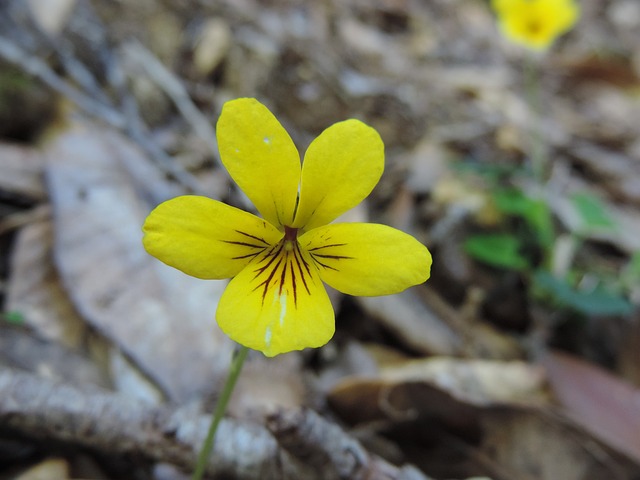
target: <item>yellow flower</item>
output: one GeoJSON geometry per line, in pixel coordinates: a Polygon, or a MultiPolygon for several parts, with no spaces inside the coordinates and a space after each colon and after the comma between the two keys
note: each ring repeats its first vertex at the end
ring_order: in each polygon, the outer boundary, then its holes
{"type": "Polygon", "coordinates": [[[492,6],[498,17],[499,26],[503,34],[512,41],[534,50],[543,50],[548,48],[557,37],[570,29],[576,22],[579,16],[579,8],[574,0],[492,0],[492,6]]]}
{"type": "Polygon", "coordinates": [[[360,121],[352,119],[337,123],[323,131],[310,145],[301,164],[299,154],[287,132],[267,108],[254,99],[242,98],[225,103],[216,126],[221,160],[234,180],[254,204],[263,218],[202,196],[181,196],[162,203],[150,213],[144,224],[144,246],[151,255],[189,275],[204,279],[232,278],[219,301],[216,318],[222,330],[239,344],[261,351],[268,356],[326,344],[334,334],[334,313],[323,282],[346,294],[366,296],[392,294],[428,280],[432,258],[427,248],[411,236],[388,226],[363,223],[330,223],[340,215],[360,203],[377,184],[384,168],[384,146],[377,132],[360,121]]]}

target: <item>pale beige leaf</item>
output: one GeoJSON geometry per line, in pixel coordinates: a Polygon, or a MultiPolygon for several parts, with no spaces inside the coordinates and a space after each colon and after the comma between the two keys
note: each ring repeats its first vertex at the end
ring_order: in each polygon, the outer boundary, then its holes
{"type": "Polygon", "coordinates": [[[20,314],[27,325],[34,329],[39,336],[70,347],[78,347],[86,333],[85,324],[76,312],[63,287],[52,260],[52,225],[48,215],[40,220],[27,225],[19,231],[10,261],[11,261],[10,276],[7,287],[6,310],[20,314]]]}
{"type": "Polygon", "coordinates": [[[216,376],[224,372],[230,356],[232,344],[217,327],[214,318],[217,301],[225,285],[221,282],[206,282],[189,277],[149,256],[143,249],[141,226],[145,217],[157,201],[167,195],[165,183],[159,174],[148,169],[146,184],[135,182],[126,166],[131,165],[148,165],[148,160],[122,137],[102,128],[74,125],[68,130],[61,132],[46,146],[47,178],[54,209],[55,242],[54,247],[56,263],[74,305],[92,326],[112,341],[150,378],[173,399],[182,400],[207,390],[216,376]]]}

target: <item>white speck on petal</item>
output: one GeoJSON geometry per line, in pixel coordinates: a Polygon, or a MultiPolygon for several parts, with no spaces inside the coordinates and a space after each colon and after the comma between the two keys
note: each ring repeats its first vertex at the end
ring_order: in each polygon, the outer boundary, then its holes
{"type": "Polygon", "coordinates": [[[265,338],[264,338],[266,346],[269,347],[271,342],[272,335],[272,331],[271,326],[268,326],[265,333],[265,338]]]}
{"type": "Polygon", "coordinates": [[[270,145],[272,140],[271,137],[265,137],[264,136],[263,141],[266,145],[270,145]]]}
{"type": "Polygon", "coordinates": [[[286,315],[287,305],[287,295],[283,293],[283,294],[280,295],[280,302],[281,308],[279,322],[280,327],[282,327],[284,322],[284,319],[286,315]]]}

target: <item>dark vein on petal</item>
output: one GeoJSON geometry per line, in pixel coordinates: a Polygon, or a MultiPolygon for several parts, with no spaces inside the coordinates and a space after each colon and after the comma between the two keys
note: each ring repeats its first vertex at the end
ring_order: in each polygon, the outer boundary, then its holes
{"type": "Polygon", "coordinates": [[[311,253],[310,254],[314,262],[318,265],[326,269],[334,270],[335,271],[339,271],[339,269],[326,264],[322,262],[317,259],[315,254],[311,253]]]}
{"type": "Polygon", "coordinates": [[[302,255],[297,245],[294,251],[294,258],[299,271],[304,286],[306,290],[309,295],[311,294],[305,278],[305,275],[302,267],[304,266],[310,276],[312,275],[307,264],[302,256],[302,255]]]}
{"type": "Polygon", "coordinates": [[[265,260],[270,257],[273,257],[262,267],[255,269],[256,274],[254,277],[254,279],[258,278],[265,270],[269,268],[272,263],[277,260],[283,246],[281,242],[265,254],[265,260]]]}
{"type": "Polygon", "coordinates": [[[283,223],[280,217],[280,213],[278,209],[278,206],[276,200],[275,200],[272,195],[272,198],[276,215],[277,220],[279,225],[283,225],[283,223]]]}
{"type": "Polygon", "coordinates": [[[220,240],[224,243],[242,246],[246,246],[246,247],[263,249],[266,247],[262,245],[257,245],[249,243],[237,241],[224,240],[220,240]]]}
{"type": "MultiPolygon", "coordinates": [[[[277,256],[278,261],[268,276],[266,280],[262,282],[254,288],[253,292],[254,291],[261,287],[264,287],[262,293],[262,305],[264,306],[265,299],[268,292],[271,281],[275,275],[283,260],[283,256],[277,256]]],[[[270,265],[273,262],[269,262],[270,265]]]]}
{"type": "Polygon", "coordinates": [[[259,251],[257,252],[255,252],[244,255],[233,257],[232,258],[233,260],[250,258],[254,257],[263,252],[259,251]]]}
{"type": "Polygon", "coordinates": [[[347,245],[346,243],[341,243],[337,244],[334,244],[324,245],[312,248],[307,250],[309,252],[317,251],[317,250],[334,247],[339,247],[347,245]]]}
{"type": "Polygon", "coordinates": [[[289,252],[285,251],[284,265],[282,271],[280,278],[279,295],[282,295],[283,290],[286,278],[287,267],[289,252]]]}
{"type": "Polygon", "coordinates": [[[354,257],[347,256],[333,255],[319,254],[315,253],[311,253],[311,254],[314,258],[317,257],[325,259],[333,259],[337,260],[344,259],[354,259],[354,257]]]}
{"type": "Polygon", "coordinates": [[[270,245],[269,244],[266,240],[260,237],[238,230],[234,230],[238,233],[245,236],[253,239],[262,243],[266,246],[270,245]]]}
{"type": "Polygon", "coordinates": [[[297,309],[297,288],[295,272],[293,264],[293,262],[290,262],[289,264],[291,277],[292,281],[292,287],[294,298],[294,305],[297,309]]]}

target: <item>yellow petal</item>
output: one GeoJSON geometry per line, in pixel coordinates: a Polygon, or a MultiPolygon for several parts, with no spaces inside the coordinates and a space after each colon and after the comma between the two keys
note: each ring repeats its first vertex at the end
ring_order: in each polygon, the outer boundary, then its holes
{"type": "Polygon", "coordinates": [[[180,196],[158,205],[148,216],[143,227],[144,236],[143,243],[147,252],[167,264],[180,270],[189,275],[204,279],[219,279],[232,277],[242,270],[253,258],[278,242],[283,235],[276,228],[256,216],[225,204],[202,196],[180,196]]]}
{"type": "Polygon", "coordinates": [[[216,318],[221,329],[231,338],[242,345],[261,351],[268,356],[311,347],[318,347],[327,343],[333,335],[335,323],[333,309],[324,286],[310,257],[293,242],[283,241],[254,259],[230,282],[219,303],[216,318]]]}
{"type": "Polygon", "coordinates": [[[549,47],[556,38],[571,28],[579,18],[579,7],[574,0],[493,0],[492,5],[498,16],[500,29],[505,36],[514,42],[536,50],[543,50],[549,47]]]}
{"type": "Polygon", "coordinates": [[[378,133],[372,128],[357,120],[351,119],[333,125],[322,132],[309,146],[303,162],[300,190],[300,199],[295,221],[293,226],[307,231],[330,222],[343,213],[360,203],[371,191],[379,180],[384,168],[384,145],[378,133]]]}
{"type": "Polygon", "coordinates": [[[289,135],[269,110],[255,99],[241,98],[225,103],[217,124],[217,137],[221,160],[231,176],[253,203],[264,218],[275,226],[291,225],[296,205],[301,168],[299,154],[289,135]]]}
{"type": "Polygon", "coordinates": [[[431,256],[427,248],[410,235],[385,225],[361,223],[342,223],[329,225],[312,230],[299,237],[300,246],[307,251],[318,268],[323,281],[340,291],[351,295],[366,296],[383,295],[401,292],[411,286],[423,283],[430,276],[431,256]]]}

